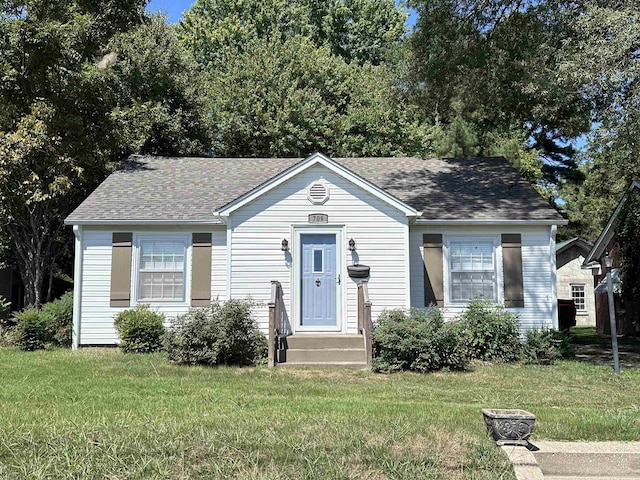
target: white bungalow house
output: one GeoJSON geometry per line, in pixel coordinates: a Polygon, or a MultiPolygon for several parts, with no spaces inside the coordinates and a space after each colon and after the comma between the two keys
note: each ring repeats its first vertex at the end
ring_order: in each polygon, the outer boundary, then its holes
{"type": "Polygon", "coordinates": [[[373,322],[383,309],[441,306],[449,319],[459,314],[469,300],[481,294],[505,305],[519,316],[522,328],[557,327],[555,228],[566,221],[530,186],[504,158],[439,159],[404,158],[330,158],[317,152],[306,159],[282,158],[188,158],[132,157],[125,166],[111,175],[65,220],[75,231],[75,291],[73,346],[116,344],[119,340],[112,321],[118,312],[144,302],[171,318],[215,299],[251,297],[262,304],[255,312],[260,328],[267,333],[273,282],[280,282],[282,297],[282,334],[288,335],[288,362],[362,362],[362,351],[358,313],[358,283],[366,280],[373,322]],[[328,351],[313,357],[302,350],[320,347],[328,351]]]}

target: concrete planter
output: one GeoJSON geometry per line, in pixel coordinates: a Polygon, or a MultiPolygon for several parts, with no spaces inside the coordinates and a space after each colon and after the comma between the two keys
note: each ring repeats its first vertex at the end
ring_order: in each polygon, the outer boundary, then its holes
{"type": "Polygon", "coordinates": [[[481,409],[487,429],[498,445],[528,445],[528,440],[534,430],[536,416],[523,410],[489,409],[481,409]]]}

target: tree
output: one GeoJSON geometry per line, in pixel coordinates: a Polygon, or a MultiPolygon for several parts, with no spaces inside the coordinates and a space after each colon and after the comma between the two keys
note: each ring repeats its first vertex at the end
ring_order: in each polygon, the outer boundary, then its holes
{"type": "Polygon", "coordinates": [[[595,238],[608,219],[610,214],[632,179],[640,178],[640,107],[640,12],[635,1],[627,0],[608,2],[591,0],[587,2],[575,20],[573,41],[575,51],[564,58],[560,72],[562,76],[581,85],[581,93],[589,102],[592,107],[590,113],[594,129],[590,133],[584,168],[586,179],[581,188],[565,188],[564,195],[574,231],[588,238],[595,238]]]}
{"type": "Polygon", "coordinates": [[[394,94],[393,77],[384,66],[350,64],[340,57],[332,55],[328,47],[318,49],[307,37],[295,36],[280,43],[279,39],[268,42],[260,49],[240,54],[230,59],[212,75],[209,94],[211,101],[210,111],[218,141],[214,147],[215,154],[226,156],[305,156],[317,150],[338,156],[395,155],[419,153],[422,146],[421,132],[410,107],[394,94]]]}
{"type": "Polygon", "coordinates": [[[542,169],[543,179],[537,186],[542,187],[580,178],[570,140],[589,129],[588,104],[581,96],[577,84],[570,81],[558,81],[559,55],[569,48],[570,23],[574,13],[572,2],[558,2],[510,0],[415,0],[410,3],[419,13],[416,28],[410,39],[413,55],[411,74],[411,96],[421,106],[427,120],[440,127],[450,139],[459,138],[463,126],[477,137],[476,154],[487,154],[494,150],[496,137],[517,145],[531,154],[538,156],[534,170],[542,169]]]}
{"type": "Polygon", "coordinates": [[[261,47],[264,41],[279,40],[281,44],[288,38],[298,35],[306,37],[317,47],[327,47],[330,52],[341,57],[348,62],[354,61],[360,64],[367,62],[376,65],[383,63],[387,55],[400,45],[405,31],[406,13],[391,0],[341,0],[337,1],[317,0],[197,0],[185,14],[179,29],[180,38],[199,62],[209,71],[213,71],[237,54],[246,53],[261,47]]]}
{"type": "Polygon", "coordinates": [[[42,303],[47,279],[50,293],[51,280],[68,248],[70,231],[63,226],[63,220],[121,159],[131,152],[156,153],[197,152],[205,143],[198,115],[188,111],[197,104],[192,92],[185,88],[187,76],[197,80],[170,31],[158,18],[149,20],[144,17],[145,0],[69,0],[62,2],[27,0],[22,2],[4,2],[0,4],[0,222],[3,230],[0,237],[10,239],[25,287],[25,302],[37,306],[42,303]]]}

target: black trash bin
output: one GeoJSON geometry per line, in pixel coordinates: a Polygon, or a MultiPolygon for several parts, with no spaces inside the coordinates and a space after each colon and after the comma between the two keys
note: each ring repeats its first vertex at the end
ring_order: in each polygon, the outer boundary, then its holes
{"type": "Polygon", "coordinates": [[[571,299],[558,299],[558,307],[559,325],[559,329],[563,331],[568,332],[570,328],[576,325],[576,307],[574,301],[571,299]]]}

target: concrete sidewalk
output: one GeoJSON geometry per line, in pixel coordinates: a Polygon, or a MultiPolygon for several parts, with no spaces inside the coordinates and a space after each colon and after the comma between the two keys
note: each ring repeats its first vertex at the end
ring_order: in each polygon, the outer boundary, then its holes
{"type": "Polygon", "coordinates": [[[530,451],[523,447],[505,446],[501,447],[513,465],[518,480],[576,480],[580,479],[607,480],[640,480],[640,442],[573,442],[537,441],[532,443],[540,450],[530,451]]]}

